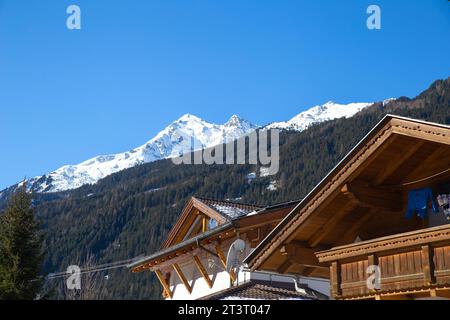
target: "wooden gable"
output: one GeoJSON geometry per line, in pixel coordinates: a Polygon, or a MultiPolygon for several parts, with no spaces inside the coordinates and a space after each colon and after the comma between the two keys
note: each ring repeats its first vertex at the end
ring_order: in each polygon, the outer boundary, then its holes
{"type": "Polygon", "coordinates": [[[256,247],[267,235],[300,201],[295,201],[283,203],[263,208],[258,206],[233,203],[225,201],[208,200],[192,198],[186,206],[182,214],[170,233],[163,248],[160,251],[139,260],[129,266],[133,272],[141,272],[147,270],[156,270],[163,269],[179,261],[192,259],[192,255],[204,251],[207,247],[211,249],[222,242],[232,238],[236,238],[238,234],[245,237],[250,243],[251,247],[256,247]],[[215,228],[202,233],[194,237],[179,241],[188,234],[185,230],[189,229],[189,221],[195,221],[195,214],[190,214],[199,208],[195,205],[200,202],[204,204],[208,202],[210,207],[214,203],[219,205],[219,208],[226,204],[247,212],[254,209],[253,214],[245,214],[231,221],[226,220],[215,228]]]}
{"type": "Polygon", "coordinates": [[[416,230],[422,228],[424,222],[420,219],[405,220],[408,190],[428,186],[434,186],[450,180],[450,128],[445,126],[392,116],[387,116],[330,173],[271,233],[246,260],[251,269],[329,277],[327,266],[319,262],[315,255],[319,251],[339,245],[353,242],[356,238],[367,239],[416,230]]]}
{"type": "Polygon", "coordinates": [[[192,197],[184,208],[179,218],[169,233],[161,249],[167,248],[190,238],[201,232],[206,231],[206,225],[209,219],[214,219],[219,226],[228,221],[223,215],[209,206],[199,199],[192,197]]]}

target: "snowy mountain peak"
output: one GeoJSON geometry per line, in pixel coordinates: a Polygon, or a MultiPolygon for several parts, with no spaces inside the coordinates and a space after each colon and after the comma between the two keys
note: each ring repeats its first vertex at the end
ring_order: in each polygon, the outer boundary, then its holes
{"type": "Polygon", "coordinates": [[[77,188],[86,184],[92,184],[111,174],[137,165],[162,159],[175,157],[192,151],[210,147],[232,141],[253,131],[258,127],[234,115],[227,123],[221,125],[210,123],[192,114],[185,114],[161,131],[153,138],[143,145],[124,153],[98,156],[76,165],[66,165],[48,174],[30,179],[29,184],[35,192],[57,192],[77,188]]]}
{"type": "Polygon", "coordinates": [[[225,127],[238,128],[242,130],[256,129],[259,126],[254,125],[248,121],[236,115],[233,115],[224,125],[225,127]]]}
{"type": "Polygon", "coordinates": [[[226,124],[232,125],[234,124],[238,124],[242,122],[244,120],[240,118],[240,117],[236,115],[232,115],[226,124]]]}
{"type": "Polygon", "coordinates": [[[332,101],[329,101],[322,105],[318,105],[300,113],[289,120],[285,122],[274,122],[265,127],[271,129],[277,128],[278,129],[302,131],[308,128],[310,125],[342,117],[350,117],[373,103],[359,103],[339,104],[332,101]]]}
{"type": "Polygon", "coordinates": [[[205,121],[204,120],[194,115],[187,113],[186,113],[177,120],[174,122],[188,122],[192,121],[199,122],[205,121]]]}
{"type": "MultiPolygon", "coordinates": [[[[48,174],[30,179],[28,184],[35,192],[56,192],[74,189],[86,184],[94,184],[99,180],[113,173],[141,164],[163,159],[179,156],[185,153],[214,146],[235,140],[255,130],[259,127],[234,114],[225,124],[218,124],[210,123],[194,115],[187,113],[161,131],[144,145],[123,153],[98,156],[76,165],[66,165],[48,174]]],[[[372,103],[361,103],[339,104],[331,101],[321,105],[315,106],[297,115],[288,121],[272,123],[262,129],[271,129],[276,128],[281,129],[303,131],[312,124],[338,118],[352,116],[372,103]]]]}

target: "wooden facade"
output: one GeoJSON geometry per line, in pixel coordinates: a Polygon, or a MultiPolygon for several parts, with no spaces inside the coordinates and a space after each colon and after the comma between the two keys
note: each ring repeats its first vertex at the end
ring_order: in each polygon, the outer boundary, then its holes
{"type": "Polygon", "coordinates": [[[250,270],[263,270],[285,274],[316,276],[330,279],[331,295],[336,299],[358,299],[417,298],[433,296],[448,297],[450,249],[449,221],[441,214],[423,219],[416,216],[408,220],[405,216],[408,204],[408,191],[420,188],[431,188],[435,194],[450,193],[450,128],[446,126],[393,116],[387,116],[311,191],[245,260],[250,270]],[[380,288],[372,291],[367,282],[371,274],[366,274],[369,266],[377,267],[381,274],[380,288]]]}
{"type": "Polygon", "coordinates": [[[370,298],[381,299],[407,299],[429,297],[443,297],[450,298],[450,224],[379,238],[334,248],[317,254],[319,261],[330,264],[331,285],[332,295],[337,299],[366,299],[370,298]],[[379,266],[379,278],[377,283],[370,278],[372,274],[375,281],[375,271],[368,266],[379,266]]]}

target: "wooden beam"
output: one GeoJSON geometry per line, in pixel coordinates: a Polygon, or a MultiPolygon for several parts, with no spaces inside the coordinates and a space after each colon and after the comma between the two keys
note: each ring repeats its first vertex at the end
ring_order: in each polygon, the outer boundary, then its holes
{"type": "Polygon", "coordinates": [[[305,276],[310,276],[316,269],[314,267],[304,266],[306,267],[302,267],[302,274],[305,276]]]}
{"type": "Polygon", "coordinates": [[[361,206],[389,212],[398,212],[403,211],[402,200],[402,195],[399,191],[394,191],[380,187],[374,187],[363,181],[354,181],[344,185],[341,191],[343,193],[352,201],[361,206]]]}
{"type": "MultiPolygon", "coordinates": [[[[427,172],[431,164],[435,165],[441,161],[447,161],[448,150],[444,148],[438,147],[433,151],[415,168],[405,177],[403,182],[409,182],[412,180],[423,178],[423,172],[427,172]]],[[[412,185],[408,186],[409,189],[413,188],[417,188],[421,187],[420,183],[416,185],[412,185]]],[[[425,181],[422,185],[427,185],[431,182],[425,181]]],[[[441,169],[445,169],[445,165],[444,167],[441,169]]]]}
{"type": "Polygon", "coordinates": [[[333,230],[343,217],[349,213],[355,208],[355,204],[352,202],[348,202],[343,208],[334,213],[328,221],[310,238],[308,242],[310,247],[315,247],[333,230]]]}
{"type": "Polygon", "coordinates": [[[276,269],[277,273],[283,274],[291,267],[292,263],[290,260],[291,259],[287,259],[276,269]]]}
{"type": "Polygon", "coordinates": [[[189,293],[192,293],[192,288],[185,276],[178,264],[174,263],[176,264],[173,264],[173,267],[178,276],[182,282],[186,289],[189,293]]]}
{"type": "Polygon", "coordinates": [[[378,265],[378,257],[376,255],[372,254],[370,255],[368,255],[368,264],[369,266],[374,265],[378,265]]]}
{"type": "Polygon", "coordinates": [[[192,233],[194,229],[197,225],[202,216],[199,215],[197,213],[193,223],[192,224],[189,228],[185,235],[184,234],[183,241],[188,239],[192,233]]]}
{"type": "Polygon", "coordinates": [[[366,213],[362,214],[358,221],[353,224],[352,225],[344,234],[335,246],[338,246],[348,244],[354,241],[355,238],[357,237],[360,230],[364,225],[367,222],[372,218],[373,218],[377,210],[373,209],[366,209],[367,211],[366,213]]]}
{"type": "Polygon", "coordinates": [[[376,294],[375,297],[376,300],[409,300],[413,300],[413,297],[407,294],[399,294],[395,293],[397,294],[376,294]],[[377,298],[378,296],[378,299],[377,298]]]}
{"type": "Polygon", "coordinates": [[[341,295],[341,270],[340,263],[337,261],[333,261],[330,267],[330,282],[331,296],[336,299],[340,297],[341,295]]]}
{"type": "Polygon", "coordinates": [[[362,172],[368,167],[375,161],[378,161],[378,155],[382,154],[384,150],[391,146],[392,143],[396,141],[398,137],[392,134],[392,128],[390,128],[380,132],[373,145],[368,148],[368,153],[366,150],[356,162],[357,164],[352,173],[350,174],[354,177],[359,176],[361,172],[362,172]]]}
{"type": "Polygon", "coordinates": [[[373,185],[377,186],[383,182],[402,166],[405,162],[407,160],[417,151],[422,148],[426,141],[422,140],[412,145],[414,146],[409,147],[407,151],[399,154],[396,158],[389,161],[384,168],[383,172],[377,175],[373,181],[373,185]]]}
{"type": "Polygon", "coordinates": [[[321,262],[331,262],[336,260],[353,259],[359,256],[363,256],[371,254],[379,254],[383,252],[390,251],[402,252],[411,251],[413,247],[420,248],[421,246],[429,244],[430,242],[435,243],[448,242],[449,238],[450,226],[448,223],[443,225],[426,229],[421,229],[398,234],[391,235],[364,241],[360,243],[354,243],[347,246],[336,247],[329,250],[324,250],[315,254],[321,262]]]}
{"type": "MultiPolygon", "coordinates": [[[[423,176],[418,179],[403,184],[402,187],[408,190],[414,189],[431,186],[434,184],[450,179],[450,168],[448,168],[441,171],[431,174],[427,174],[427,176],[423,177],[423,176]]],[[[450,167],[450,163],[446,165],[450,167]]]]}
{"type": "Polygon", "coordinates": [[[437,288],[435,289],[431,289],[430,292],[430,296],[432,297],[439,298],[443,298],[450,299],[450,289],[446,289],[442,288],[441,289],[437,288]]]}
{"type": "Polygon", "coordinates": [[[193,197],[193,204],[199,211],[199,212],[203,213],[212,218],[216,220],[219,224],[223,224],[227,221],[226,218],[210,207],[197,198],[193,197]]]}
{"type": "Polygon", "coordinates": [[[154,264],[153,266],[149,267],[149,270],[152,271],[166,269],[170,269],[174,263],[182,263],[188,259],[193,255],[201,254],[202,250],[201,248],[195,248],[193,251],[191,248],[187,248],[185,253],[184,252],[180,250],[180,252],[176,252],[175,255],[176,257],[172,258],[168,258],[168,257],[163,261],[155,263],[154,264]]]}
{"type": "Polygon", "coordinates": [[[422,265],[424,277],[424,286],[428,286],[432,285],[435,281],[434,273],[433,254],[434,250],[428,245],[423,245],[421,251],[422,265]]]}
{"type": "Polygon", "coordinates": [[[161,284],[167,296],[171,298],[173,297],[173,293],[170,289],[170,285],[165,277],[160,270],[155,270],[155,273],[161,284]]]}
{"type": "Polygon", "coordinates": [[[207,220],[206,216],[203,216],[202,221],[202,231],[203,233],[207,231],[207,220]]]}
{"type": "Polygon", "coordinates": [[[315,253],[323,249],[323,247],[319,248],[311,248],[308,243],[300,241],[296,241],[294,240],[282,246],[280,250],[281,255],[285,256],[287,260],[289,260],[291,264],[295,264],[303,266],[320,267],[326,267],[326,265],[320,263],[315,255],[315,253]]]}
{"type": "Polygon", "coordinates": [[[198,269],[201,274],[206,282],[209,288],[212,288],[213,284],[205,268],[198,257],[199,256],[193,256],[193,258],[194,262],[198,269]]]}
{"type": "Polygon", "coordinates": [[[416,125],[407,124],[403,125],[396,125],[397,121],[393,121],[393,131],[394,133],[408,136],[429,141],[436,143],[447,144],[445,145],[450,145],[450,141],[448,131],[448,129],[444,128],[433,127],[424,124],[416,125]],[[416,129],[420,127],[420,130],[416,129]]]}

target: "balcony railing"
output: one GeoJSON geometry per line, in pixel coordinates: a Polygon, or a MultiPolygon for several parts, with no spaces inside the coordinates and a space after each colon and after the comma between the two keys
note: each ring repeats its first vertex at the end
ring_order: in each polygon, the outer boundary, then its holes
{"type": "Polygon", "coordinates": [[[330,276],[331,294],[335,299],[374,298],[378,299],[389,297],[420,297],[439,296],[450,297],[450,225],[441,226],[414,231],[333,248],[316,254],[320,262],[330,263],[330,276]]]}

